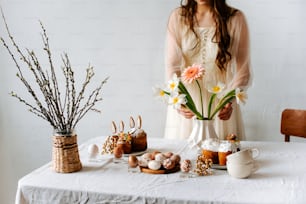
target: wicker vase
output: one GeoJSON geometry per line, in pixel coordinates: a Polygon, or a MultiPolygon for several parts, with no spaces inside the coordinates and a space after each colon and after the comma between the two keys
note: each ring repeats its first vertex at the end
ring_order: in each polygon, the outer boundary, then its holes
{"type": "Polygon", "coordinates": [[[55,172],[62,173],[69,173],[78,171],[82,169],[82,165],[80,161],[78,149],[77,139],[77,135],[73,132],[69,133],[59,132],[61,131],[55,131],[53,135],[52,159],[52,167],[55,172]]]}

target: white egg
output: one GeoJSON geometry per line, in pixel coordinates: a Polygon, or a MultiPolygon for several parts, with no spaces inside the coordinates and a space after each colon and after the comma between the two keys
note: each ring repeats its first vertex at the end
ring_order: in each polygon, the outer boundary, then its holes
{"type": "Polygon", "coordinates": [[[88,152],[89,158],[94,158],[98,155],[99,151],[99,149],[97,145],[95,144],[90,144],[88,147],[88,152]]]}
{"type": "Polygon", "coordinates": [[[141,156],[138,160],[138,165],[142,167],[148,167],[148,161],[147,160],[142,158],[141,156]]]}
{"type": "Polygon", "coordinates": [[[142,155],[141,158],[148,161],[152,160],[152,154],[150,153],[146,153],[142,155]]]}
{"type": "Polygon", "coordinates": [[[154,160],[152,160],[148,162],[148,168],[153,170],[157,170],[160,169],[161,165],[161,162],[154,160]]]}
{"type": "Polygon", "coordinates": [[[155,155],[155,159],[156,161],[160,161],[161,163],[167,158],[161,153],[159,153],[155,155]]]}

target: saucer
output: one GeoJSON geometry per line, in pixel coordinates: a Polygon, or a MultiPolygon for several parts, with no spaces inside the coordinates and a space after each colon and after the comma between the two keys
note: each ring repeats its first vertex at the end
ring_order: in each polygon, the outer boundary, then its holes
{"type": "Polygon", "coordinates": [[[134,152],[127,154],[123,154],[123,157],[129,157],[130,155],[139,156],[147,152],[147,150],[142,151],[134,152]]]}
{"type": "Polygon", "coordinates": [[[227,166],[226,165],[212,164],[211,168],[213,169],[222,170],[227,170],[227,166]]]}

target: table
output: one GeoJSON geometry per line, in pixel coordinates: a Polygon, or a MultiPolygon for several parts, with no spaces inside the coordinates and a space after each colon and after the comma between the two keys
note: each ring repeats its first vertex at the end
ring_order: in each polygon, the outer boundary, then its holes
{"type": "MultiPolygon", "coordinates": [[[[169,174],[158,175],[142,173],[134,173],[128,172],[126,164],[120,164],[100,162],[88,162],[87,148],[89,144],[97,144],[101,147],[106,137],[96,137],[79,146],[81,160],[84,168],[79,172],[66,174],[55,173],[51,169],[51,163],[46,164],[20,179],[18,183],[18,187],[16,197],[16,204],[35,203],[49,204],[78,203],[172,203],[284,203],[306,203],[306,143],[264,142],[241,142],[242,148],[258,147],[260,151],[260,155],[257,160],[260,169],[247,179],[236,179],[229,176],[226,170],[214,170],[213,175],[191,178],[182,178],[180,172],[169,174]]],[[[148,141],[149,146],[148,150],[171,151],[175,152],[182,148],[186,142],[182,140],[178,141],[155,138],[149,138],[148,141]]],[[[188,151],[184,151],[181,155],[183,159],[193,156],[196,157],[196,152],[188,151]]]]}

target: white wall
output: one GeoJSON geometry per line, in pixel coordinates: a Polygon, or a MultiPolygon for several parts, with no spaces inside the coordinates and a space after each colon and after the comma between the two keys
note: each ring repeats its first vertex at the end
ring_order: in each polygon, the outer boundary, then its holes
{"type": "MultiPolygon", "coordinates": [[[[96,84],[107,76],[111,77],[103,89],[103,95],[104,101],[98,106],[104,111],[102,116],[95,113],[89,113],[79,124],[77,128],[79,143],[93,137],[110,134],[110,122],[122,120],[127,122],[130,115],[135,116],[139,114],[143,116],[143,125],[150,137],[162,137],[165,118],[165,106],[152,98],[151,87],[158,83],[162,83],[164,79],[164,37],[168,15],[173,8],[179,5],[179,0],[93,0],[89,1],[75,0],[58,1],[44,0],[0,0],[0,2],[10,27],[11,31],[22,48],[27,47],[41,52],[42,47],[38,19],[43,22],[49,34],[51,46],[57,67],[60,68],[60,54],[67,52],[76,71],[77,79],[81,82],[85,73],[85,68],[89,63],[95,67],[96,74],[95,79],[96,84]]],[[[284,138],[279,134],[280,113],[286,107],[301,108],[306,109],[306,82],[305,77],[306,41],[304,37],[306,33],[306,15],[303,11],[306,7],[306,2],[302,0],[272,0],[268,1],[258,0],[249,1],[239,0],[230,0],[232,4],[244,11],[248,19],[251,35],[252,64],[254,76],[253,85],[249,90],[249,99],[243,110],[248,140],[267,140],[280,141],[284,138]]],[[[0,203],[13,203],[18,179],[51,159],[51,138],[52,130],[48,124],[27,111],[25,107],[8,94],[12,89],[26,97],[27,93],[15,76],[16,68],[5,50],[1,45],[0,52],[0,66],[1,70],[0,81],[0,155],[1,163],[0,178],[1,182],[0,203]]],[[[4,24],[0,20],[0,36],[7,37],[4,31],[4,24]]]]}

